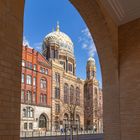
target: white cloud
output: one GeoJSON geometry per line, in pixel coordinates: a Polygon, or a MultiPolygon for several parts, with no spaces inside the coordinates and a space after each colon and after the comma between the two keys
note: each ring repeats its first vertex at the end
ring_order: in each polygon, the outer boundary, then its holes
{"type": "Polygon", "coordinates": [[[23,38],[23,46],[27,46],[31,48],[32,48],[30,45],[29,41],[27,40],[25,36],[23,38]]]}
{"type": "Polygon", "coordinates": [[[29,40],[27,40],[27,39],[24,35],[23,40],[23,45],[29,47],[29,48],[34,48],[36,50],[41,53],[42,49],[42,42],[38,42],[33,44],[32,47],[31,46],[29,42],[29,40]]]}
{"type": "Polygon", "coordinates": [[[36,42],[38,43],[34,43],[33,46],[34,49],[41,53],[42,51],[42,42],[36,42]]]}
{"type": "Polygon", "coordinates": [[[89,28],[86,28],[81,31],[81,36],[79,38],[79,42],[82,44],[82,48],[87,50],[90,57],[91,55],[93,58],[96,53],[96,48],[91,35],[88,29],[89,28]]]}

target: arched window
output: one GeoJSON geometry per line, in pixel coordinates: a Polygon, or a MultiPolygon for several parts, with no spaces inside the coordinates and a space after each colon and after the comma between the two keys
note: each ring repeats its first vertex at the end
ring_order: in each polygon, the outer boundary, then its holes
{"type": "Polygon", "coordinates": [[[41,92],[40,97],[40,103],[43,103],[43,94],[41,92]]]}
{"type": "Polygon", "coordinates": [[[70,103],[73,104],[74,102],[74,88],[71,84],[70,91],[70,103]]]}
{"type": "Polygon", "coordinates": [[[31,75],[27,75],[26,78],[26,84],[27,84],[31,85],[32,81],[32,79],[31,75]]]}
{"type": "Polygon", "coordinates": [[[46,115],[41,114],[39,118],[39,128],[47,128],[47,120],[45,116],[46,115]]]}
{"type": "Polygon", "coordinates": [[[32,102],[35,103],[36,103],[36,92],[34,92],[33,95],[32,102]]]}
{"type": "Polygon", "coordinates": [[[80,90],[77,86],[76,91],[76,104],[79,105],[80,105],[80,90]]]}
{"type": "Polygon", "coordinates": [[[64,86],[64,103],[68,103],[69,99],[69,89],[68,84],[65,83],[64,86]]]}
{"type": "Polygon", "coordinates": [[[45,79],[41,79],[40,81],[40,85],[41,89],[46,89],[47,85],[47,83],[45,79]]]}
{"type": "Polygon", "coordinates": [[[27,91],[26,96],[26,101],[27,103],[31,103],[32,101],[32,95],[31,91],[27,91]]]}
{"type": "Polygon", "coordinates": [[[59,87],[55,87],[55,97],[56,99],[60,99],[60,91],[59,87]]]}
{"type": "Polygon", "coordinates": [[[44,99],[44,104],[47,104],[47,95],[42,96],[44,97],[43,101],[44,99]]]}
{"type": "Polygon", "coordinates": [[[23,117],[33,118],[34,115],[34,111],[32,107],[27,107],[23,109],[23,117]]]}

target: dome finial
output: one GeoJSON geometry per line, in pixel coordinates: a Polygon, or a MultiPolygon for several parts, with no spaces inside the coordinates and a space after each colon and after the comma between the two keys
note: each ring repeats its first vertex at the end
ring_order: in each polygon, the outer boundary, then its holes
{"type": "Polygon", "coordinates": [[[56,31],[60,31],[59,21],[57,21],[56,31]]]}

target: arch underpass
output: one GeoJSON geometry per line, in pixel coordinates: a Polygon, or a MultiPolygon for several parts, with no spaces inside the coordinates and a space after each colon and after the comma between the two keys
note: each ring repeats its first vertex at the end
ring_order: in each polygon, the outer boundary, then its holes
{"type": "MultiPolygon", "coordinates": [[[[140,106],[140,97],[139,93],[140,89],[140,41],[140,18],[139,20],[140,11],[137,10],[137,17],[127,18],[121,17],[126,19],[125,22],[121,22],[119,23],[113,18],[114,16],[108,8],[105,3],[99,0],[71,0],[71,2],[76,8],[79,12],[85,21],[90,31],[96,45],[97,50],[101,66],[103,80],[104,120],[104,140],[133,140],[131,139],[140,140],[140,112],[139,114],[140,106]]],[[[20,105],[21,75],[21,65],[23,25],[24,4],[24,0],[1,0],[0,3],[0,70],[0,130],[0,139],[8,140],[19,140],[20,128],[20,105]]],[[[130,0],[126,3],[130,3],[127,8],[137,5],[137,8],[140,4],[140,2],[134,1],[132,5],[130,0]]],[[[120,5],[125,9],[120,1],[120,5]]],[[[126,2],[125,0],[122,2],[126,2]]]]}

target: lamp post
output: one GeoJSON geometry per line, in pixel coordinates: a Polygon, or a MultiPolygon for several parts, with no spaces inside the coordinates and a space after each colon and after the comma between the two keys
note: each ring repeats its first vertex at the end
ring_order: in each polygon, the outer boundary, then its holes
{"type": "Polygon", "coordinates": [[[64,119],[64,123],[65,127],[64,129],[65,135],[65,140],[66,140],[66,119],[64,119]]]}
{"type": "Polygon", "coordinates": [[[76,120],[76,124],[77,136],[77,140],[79,140],[78,131],[78,120],[76,120]]]}

